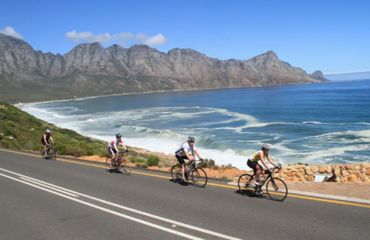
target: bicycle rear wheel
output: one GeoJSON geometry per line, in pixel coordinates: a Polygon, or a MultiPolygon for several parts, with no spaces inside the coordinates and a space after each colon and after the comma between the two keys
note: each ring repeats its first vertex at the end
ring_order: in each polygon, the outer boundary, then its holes
{"type": "Polygon", "coordinates": [[[106,164],[107,169],[111,169],[112,165],[111,164],[112,160],[111,157],[106,157],[105,166],[106,164]]]}
{"type": "Polygon", "coordinates": [[[177,164],[173,166],[172,165],[171,172],[171,176],[173,181],[179,181],[177,180],[182,179],[182,173],[181,169],[182,169],[181,165],[177,164]]]}
{"type": "Polygon", "coordinates": [[[251,190],[249,191],[254,191],[254,188],[251,188],[249,185],[252,179],[253,179],[253,175],[249,174],[243,174],[239,177],[238,182],[238,188],[240,193],[247,192],[245,191],[251,190]]]}
{"type": "Polygon", "coordinates": [[[270,178],[266,184],[266,192],[270,199],[277,201],[284,201],[287,196],[288,192],[288,190],[287,186],[283,180],[279,178],[277,178],[273,177],[275,178],[270,178]]]}
{"type": "Polygon", "coordinates": [[[206,172],[201,168],[197,168],[193,170],[192,169],[190,176],[191,180],[193,183],[195,185],[199,187],[205,187],[207,183],[208,179],[206,172]]]}

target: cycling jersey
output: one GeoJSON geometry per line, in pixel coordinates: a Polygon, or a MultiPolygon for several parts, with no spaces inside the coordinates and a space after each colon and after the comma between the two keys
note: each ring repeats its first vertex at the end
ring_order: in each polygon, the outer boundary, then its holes
{"type": "Polygon", "coordinates": [[[124,146],[123,140],[121,139],[117,141],[115,140],[113,140],[108,143],[108,148],[109,148],[115,151],[115,152],[118,151],[117,146],[117,145],[121,145],[124,146]]]}
{"type": "Polygon", "coordinates": [[[256,162],[259,162],[257,161],[262,160],[260,156],[260,153],[263,151],[261,150],[259,151],[258,151],[252,154],[249,158],[249,160],[256,162]]]}
{"type": "Polygon", "coordinates": [[[41,141],[42,145],[45,145],[50,144],[51,140],[50,141],[51,137],[51,134],[44,134],[42,137],[41,141]],[[46,143],[45,141],[46,138],[46,143]]]}
{"type": "Polygon", "coordinates": [[[196,149],[195,145],[191,146],[190,145],[188,142],[184,142],[175,153],[176,155],[184,157],[185,156],[186,156],[185,152],[189,154],[189,155],[193,155],[194,157],[194,150],[196,150],[196,149]]]}

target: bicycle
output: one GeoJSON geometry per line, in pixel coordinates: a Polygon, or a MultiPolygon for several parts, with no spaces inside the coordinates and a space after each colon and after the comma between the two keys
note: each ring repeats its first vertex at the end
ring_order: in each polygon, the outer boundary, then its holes
{"type": "MultiPolygon", "coordinates": [[[[194,185],[202,188],[206,186],[208,179],[208,177],[205,171],[200,165],[204,162],[203,159],[198,159],[200,160],[195,160],[190,163],[189,165],[185,166],[185,178],[189,181],[194,185]]],[[[182,166],[179,164],[177,164],[171,167],[171,176],[173,181],[182,183],[183,182],[182,173],[182,166]]]]}
{"type": "Polygon", "coordinates": [[[115,170],[122,173],[123,174],[130,175],[131,173],[131,167],[128,163],[128,160],[124,157],[124,153],[126,153],[129,151],[127,150],[120,149],[117,156],[115,160],[112,161],[112,157],[111,155],[106,157],[106,161],[105,163],[109,171],[115,170]],[[120,161],[120,165],[119,163],[120,161]]]}
{"type": "Polygon", "coordinates": [[[254,195],[258,195],[256,193],[260,192],[261,197],[263,195],[262,188],[265,184],[266,186],[266,192],[269,198],[276,201],[284,201],[288,194],[288,189],[286,183],[280,178],[274,177],[273,174],[276,169],[279,171],[282,168],[278,168],[274,167],[272,171],[267,170],[263,172],[268,175],[263,181],[263,182],[258,185],[254,186],[250,185],[255,176],[254,174],[243,174],[239,177],[238,182],[239,193],[245,193],[248,191],[252,192],[254,195]]]}
{"type": "Polygon", "coordinates": [[[42,146],[40,151],[41,155],[42,158],[45,159],[56,160],[56,153],[55,144],[49,144],[47,145],[46,146],[46,151],[44,150],[44,146],[42,146]]]}

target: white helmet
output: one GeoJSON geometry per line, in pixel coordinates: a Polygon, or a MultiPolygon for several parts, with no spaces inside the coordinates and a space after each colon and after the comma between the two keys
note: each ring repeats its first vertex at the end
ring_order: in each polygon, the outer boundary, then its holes
{"type": "Polygon", "coordinates": [[[261,149],[264,150],[269,150],[270,149],[270,145],[265,143],[265,144],[262,145],[261,149]]]}

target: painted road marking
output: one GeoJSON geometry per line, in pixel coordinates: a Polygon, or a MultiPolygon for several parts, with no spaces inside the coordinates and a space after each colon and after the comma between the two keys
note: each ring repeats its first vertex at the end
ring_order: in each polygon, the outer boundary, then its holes
{"type": "MultiPolygon", "coordinates": [[[[324,198],[315,197],[307,196],[296,194],[289,193],[288,196],[290,198],[294,198],[313,201],[322,202],[341,205],[353,206],[365,208],[370,208],[370,204],[365,204],[352,202],[341,200],[328,199],[324,198]]],[[[58,158],[56,161],[66,162],[69,163],[82,165],[105,169],[106,167],[97,164],[80,162],[81,160],[80,161],[76,160],[70,160],[63,158],[58,158]]],[[[147,176],[165,179],[166,179],[168,180],[172,178],[161,175],[149,173],[146,173],[138,171],[132,171],[131,173],[147,176]]],[[[236,190],[239,188],[232,186],[230,186],[225,184],[211,183],[210,182],[206,185],[210,186],[231,189],[236,190]]],[[[29,153],[18,152],[14,151],[5,149],[0,149],[2,151],[9,152],[22,155],[37,157],[39,157],[40,156],[35,154],[29,153]]]]}
{"type": "Polygon", "coordinates": [[[15,172],[6,169],[0,168],[0,172],[1,171],[14,175],[20,178],[19,179],[0,173],[0,176],[2,176],[28,185],[68,199],[100,210],[121,217],[155,228],[181,236],[190,239],[203,239],[198,237],[181,232],[149,222],[114,211],[110,209],[99,206],[76,198],[78,197],[82,197],[96,201],[104,204],[135,213],[144,216],[152,218],[164,222],[169,223],[173,226],[178,226],[196,231],[220,238],[231,240],[238,240],[240,239],[220,233],[205,229],[190,225],[170,219],[162,217],[152,214],[131,208],[85,194],[53,184],[15,172]]]}

